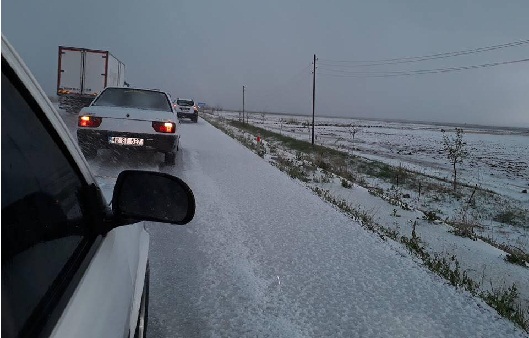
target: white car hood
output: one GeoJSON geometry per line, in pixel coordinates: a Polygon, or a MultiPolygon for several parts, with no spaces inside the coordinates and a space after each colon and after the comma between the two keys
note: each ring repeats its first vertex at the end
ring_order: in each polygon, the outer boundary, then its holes
{"type": "Polygon", "coordinates": [[[159,121],[168,121],[175,122],[175,114],[171,111],[166,111],[150,110],[131,108],[120,107],[98,106],[88,106],[90,107],[83,108],[79,114],[82,115],[92,115],[105,118],[123,119],[136,120],[159,121]]]}

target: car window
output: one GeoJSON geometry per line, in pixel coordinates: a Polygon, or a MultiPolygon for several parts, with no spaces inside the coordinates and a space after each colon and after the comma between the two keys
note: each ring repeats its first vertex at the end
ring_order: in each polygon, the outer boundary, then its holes
{"type": "Polygon", "coordinates": [[[192,106],[194,105],[194,101],[190,100],[177,100],[177,104],[181,106],[192,106]]]}
{"type": "Polygon", "coordinates": [[[118,88],[106,88],[101,94],[93,103],[94,106],[100,106],[121,107],[152,110],[168,111],[172,111],[167,97],[164,93],[160,92],[145,90],[124,89],[118,88]]]}
{"type": "Polygon", "coordinates": [[[3,63],[1,85],[2,101],[1,160],[2,252],[1,280],[2,286],[2,337],[9,337],[32,332],[33,328],[42,312],[47,312],[50,299],[60,293],[66,277],[65,271],[70,270],[73,257],[77,255],[79,246],[88,240],[89,230],[81,209],[80,190],[84,183],[31,107],[8,77],[4,73],[3,63]]]}

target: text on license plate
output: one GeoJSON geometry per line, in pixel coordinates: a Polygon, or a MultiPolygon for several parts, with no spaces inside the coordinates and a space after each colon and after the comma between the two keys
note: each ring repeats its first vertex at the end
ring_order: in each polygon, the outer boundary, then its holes
{"type": "Polygon", "coordinates": [[[139,146],[143,146],[144,144],[144,139],[136,138],[116,137],[109,137],[109,143],[111,144],[126,145],[139,146]]]}

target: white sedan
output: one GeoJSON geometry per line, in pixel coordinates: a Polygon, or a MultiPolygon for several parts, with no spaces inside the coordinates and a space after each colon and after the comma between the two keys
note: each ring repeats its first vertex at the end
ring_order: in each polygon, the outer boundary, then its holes
{"type": "Polygon", "coordinates": [[[86,157],[96,157],[98,149],[112,148],[112,147],[144,149],[152,150],[164,153],[166,164],[175,164],[175,153],[179,147],[178,119],[174,111],[168,95],[163,92],[155,90],[108,87],[91,103],[89,107],[83,108],[79,114],[77,135],[79,144],[86,157]]]}

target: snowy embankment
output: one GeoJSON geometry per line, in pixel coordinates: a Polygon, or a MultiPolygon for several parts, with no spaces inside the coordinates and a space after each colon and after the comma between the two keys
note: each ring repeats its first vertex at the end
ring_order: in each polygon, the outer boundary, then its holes
{"type": "MultiPolygon", "coordinates": [[[[437,218],[455,223],[469,223],[479,236],[491,242],[521,250],[529,253],[529,161],[529,129],[515,128],[494,129],[474,126],[465,127],[464,142],[468,154],[458,168],[459,182],[464,184],[457,194],[450,194],[450,182],[452,178],[452,169],[442,149],[442,130],[451,131],[452,127],[439,125],[327,118],[317,118],[315,132],[316,144],[389,165],[412,174],[412,182],[406,186],[387,179],[393,173],[383,172],[385,177],[369,174],[362,177],[366,184],[361,185],[379,188],[394,195],[409,196],[405,202],[415,209],[431,213],[437,218]]],[[[310,140],[309,121],[302,117],[289,117],[274,115],[254,115],[249,120],[250,124],[300,140],[310,140]]],[[[222,113],[223,117],[238,119],[237,113],[222,113]]]]}
{"type": "MultiPolygon", "coordinates": [[[[464,138],[468,155],[458,169],[459,182],[464,183],[456,194],[450,194],[451,168],[442,149],[442,126],[347,119],[318,118],[315,134],[317,144],[362,158],[366,161],[373,160],[393,166],[394,170],[404,172],[401,183],[394,181],[391,172],[360,174],[360,185],[378,188],[388,194],[396,195],[412,208],[430,213],[436,218],[454,223],[468,223],[479,236],[491,242],[522,250],[529,254],[529,194],[525,193],[529,187],[529,130],[517,129],[490,129],[473,127],[466,130],[464,138]],[[351,135],[352,124],[356,130],[355,135],[351,135]],[[403,182],[407,175],[410,182],[403,182]]],[[[300,117],[288,117],[273,115],[253,115],[249,120],[250,124],[300,140],[310,140],[310,129],[307,121],[300,117]]],[[[222,112],[222,116],[234,120],[238,119],[238,114],[222,112]]]]}
{"type": "MultiPolygon", "coordinates": [[[[470,277],[475,285],[483,292],[497,292],[515,285],[519,293],[519,299],[517,303],[524,309],[528,309],[529,299],[529,268],[505,262],[506,253],[478,239],[474,240],[454,235],[454,228],[445,224],[441,221],[431,222],[424,218],[424,213],[412,208],[401,208],[387,200],[374,195],[364,188],[348,181],[351,186],[344,187],[342,178],[318,169],[300,176],[301,184],[313,189],[320,189],[340,203],[344,202],[349,207],[369,216],[374,223],[395,232],[394,237],[399,238],[403,236],[412,237],[413,229],[427,253],[440,259],[444,258],[451,263],[453,269],[457,268],[461,274],[470,277]]],[[[285,161],[302,170],[312,167],[300,154],[281,146],[277,141],[264,140],[264,147],[268,151],[262,156],[272,164],[280,168],[285,161]]],[[[245,143],[251,142],[255,144],[255,136],[232,127],[220,120],[214,120],[223,124],[231,134],[239,138],[245,143]]],[[[293,176],[289,169],[287,165],[286,171],[293,176]]]]}

